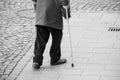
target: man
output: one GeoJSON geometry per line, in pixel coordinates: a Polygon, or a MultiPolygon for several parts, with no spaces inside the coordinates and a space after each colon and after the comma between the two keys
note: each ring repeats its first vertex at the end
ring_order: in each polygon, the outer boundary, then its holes
{"type": "Polygon", "coordinates": [[[45,48],[46,44],[48,41],[50,35],[51,33],[52,39],[52,44],[50,50],[50,59],[51,57],[50,64],[53,65],[57,65],[66,63],[68,61],[65,59],[61,59],[61,43],[63,32],[62,33],[63,27],[63,21],[62,16],[61,5],[67,6],[69,3],[69,1],[67,0],[33,0],[35,8],[36,16],[36,22],[35,27],[36,25],[36,29],[37,33],[36,31],[37,36],[36,36],[34,52],[33,63],[33,68],[38,69],[39,69],[42,64],[43,59],[43,55],[45,48]]]}

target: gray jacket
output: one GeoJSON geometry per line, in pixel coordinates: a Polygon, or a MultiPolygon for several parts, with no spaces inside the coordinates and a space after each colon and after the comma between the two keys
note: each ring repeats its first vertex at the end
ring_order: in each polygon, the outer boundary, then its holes
{"type": "Polygon", "coordinates": [[[32,0],[37,2],[36,5],[36,25],[42,25],[47,26],[53,28],[59,29],[63,29],[63,22],[61,9],[60,0],[36,0],[38,1],[34,0],[32,0]]]}

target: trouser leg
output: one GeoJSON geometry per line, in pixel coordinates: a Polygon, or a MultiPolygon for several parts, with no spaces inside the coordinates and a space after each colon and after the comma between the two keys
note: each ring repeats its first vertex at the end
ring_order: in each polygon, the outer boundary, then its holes
{"type": "Polygon", "coordinates": [[[40,64],[41,65],[42,65],[43,57],[43,53],[45,49],[46,45],[46,44],[48,41],[49,36],[50,34],[47,28],[47,27],[40,26],[36,26],[36,30],[38,30],[36,32],[37,36],[36,37],[34,49],[34,53],[33,62],[36,62],[40,64]]]}
{"type": "Polygon", "coordinates": [[[50,29],[51,34],[52,38],[52,44],[50,50],[51,63],[55,63],[56,62],[60,59],[61,55],[61,46],[62,34],[63,36],[62,30],[56,29],[52,29],[54,28],[50,29]]]}

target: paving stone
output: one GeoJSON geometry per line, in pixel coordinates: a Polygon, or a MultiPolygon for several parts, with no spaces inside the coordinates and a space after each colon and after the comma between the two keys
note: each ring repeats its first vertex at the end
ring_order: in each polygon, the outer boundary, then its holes
{"type": "Polygon", "coordinates": [[[9,74],[13,71],[12,70],[8,70],[6,69],[4,73],[4,75],[11,75],[9,74]]]}
{"type": "Polygon", "coordinates": [[[118,64],[109,64],[105,66],[105,70],[110,70],[119,71],[120,69],[120,65],[118,64]]]}
{"type": "Polygon", "coordinates": [[[16,80],[16,75],[13,75],[8,77],[7,76],[6,80],[16,80]]]}
{"type": "Polygon", "coordinates": [[[8,69],[12,69],[16,67],[15,66],[17,65],[17,63],[12,61],[9,65],[8,69]]]}
{"type": "Polygon", "coordinates": [[[21,60],[22,56],[18,56],[12,61],[16,62],[20,62],[18,61],[21,60]]]}
{"type": "Polygon", "coordinates": [[[2,77],[0,79],[3,80],[7,80],[5,79],[9,76],[7,75],[2,75],[2,77]]]}
{"type": "Polygon", "coordinates": [[[3,55],[0,51],[0,56],[2,56],[3,55]]]}
{"type": "Polygon", "coordinates": [[[2,64],[8,66],[11,62],[12,61],[6,61],[2,64]]]}
{"type": "Polygon", "coordinates": [[[120,77],[115,76],[117,77],[112,77],[104,76],[100,79],[105,80],[119,80],[120,78],[120,77]]]}

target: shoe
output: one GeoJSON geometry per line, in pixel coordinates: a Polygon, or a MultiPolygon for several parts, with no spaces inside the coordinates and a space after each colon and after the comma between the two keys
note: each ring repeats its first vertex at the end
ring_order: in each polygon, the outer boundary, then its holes
{"type": "Polygon", "coordinates": [[[68,61],[65,59],[60,59],[55,63],[51,63],[51,65],[58,65],[66,63],[68,61]]]}
{"type": "Polygon", "coordinates": [[[40,65],[38,63],[34,62],[33,61],[32,67],[35,69],[39,69],[40,67],[40,65]]]}

